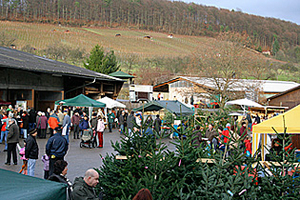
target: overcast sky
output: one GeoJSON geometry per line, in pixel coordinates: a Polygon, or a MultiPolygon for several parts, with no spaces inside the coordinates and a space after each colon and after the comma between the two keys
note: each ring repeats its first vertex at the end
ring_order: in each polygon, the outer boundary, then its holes
{"type": "Polygon", "coordinates": [[[186,3],[193,2],[199,4],[210,6],[214,6],[220,8],[239,10],[245,13],[247,13],[261,16],[268,17],[278,18],[286,21],[290,21],[300,25],[300,0],[181,0],[186,3]]]}

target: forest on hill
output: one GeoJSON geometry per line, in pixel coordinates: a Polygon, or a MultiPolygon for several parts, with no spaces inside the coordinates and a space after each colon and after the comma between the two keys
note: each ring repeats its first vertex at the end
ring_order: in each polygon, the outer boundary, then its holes
{"type": "MultiPolygon", "coordinates": [[[[176,75],[219,76],[225,76],[221,74],[202,74],[210,67],[213,72],[212,65],[219,66],[225,63],[237,66],[238,54],[236,49],[224,51],[224,48],[228,48],[228,42],[239,43],[238,51],[243,52],[244,59],[239,62],[240,69],[229,69],[228,77],[267,79],[300,81],[296,74],[300,74],[299,64],[300,60],[300,25],[272,18],[266,18],[247,14],[237,11],[204,6],[192,3],[188,4],[183,2],[162,0],[44,0],[9,0],[0,2],[0,14],[1,24],[0,42],[11,39],[18,49],[53,59],[59,60],[80,66],[89,54],[90,50],[97,44],[103,46],[107,51],[114,50],[122,69],[127,72],[137,74],[138,82],[144,84],[155,84],[168,79],[176,75]],[[225,59],[224,55],[233,59],[218,63],[217,59],[225,59]],[[172,34],[173,38],[167,38],[168,34],[172,34]],[[114,37],[118,33],[123,37],[114,37]],[[273,59],[280,60],[285,62],[277,62],[273,59]],[[149,40],[143,37],[149,36],[149,40]],[[265,53],[266,59],[261,53],[265,53]]],[[[8,44],[0,46],[10,46],[8,44]]]]}
{"type": "Polygon", "coordinates": [[[270,50],[275,54],[279,51],[278,47],[273,48],[275,42],[277,39],[282,50],[286,50],[299,45],[300,33],[300,27],[296,24],[272,18],[266,18],[247,14],[237,11],[204,6],[192,3],[188,4],[180,1],[154,0],[53,0],[13,0],[9,1],[1,1],[1,20],[12,20],[36,22],[49,23],[60,23],[66,25],[94,25],[104,27],[123,27],[156,31],[177,34],[200,36],[209,36],[216,37],[219,32],[230,31],[237,32],[247,37],[247,46],[260,51],[265,50],[270,50]]]}

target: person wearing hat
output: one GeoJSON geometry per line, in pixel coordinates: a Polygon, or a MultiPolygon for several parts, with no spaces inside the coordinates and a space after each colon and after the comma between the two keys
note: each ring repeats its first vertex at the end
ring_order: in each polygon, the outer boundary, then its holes
{"type": "Polygon", "coordinates": [[[68,143],[66,139],[61,134],[61,129],[58,127],[54,129],[54,135],[51,137],[49,139],[46,145],[46,153],[50,159],[49,164],[49,176],[51,176],[53,172],[54,167],[54,163],[58,160],[64,160],[64,156],[66,155],[68,148],[68,143]]]}
{"type": "Polygon", "coordinates": [[[29,136],[26,140],[25,154],[25,158],[28,159],[27,164],[28,175],[30,176],[34,176],[36,160],[38,159],[39,151],[38,145],[36,141],[37,131],[35,128],[33,128],[29,130],[29,136]]]}

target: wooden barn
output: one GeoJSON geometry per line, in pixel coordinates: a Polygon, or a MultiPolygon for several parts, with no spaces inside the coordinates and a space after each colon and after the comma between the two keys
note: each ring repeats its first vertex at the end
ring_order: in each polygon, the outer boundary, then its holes
{"type": "Polygon", "coordinates": [[[270,106],[280,106],[287,107],[290,109],[300,104],[300,86],[297,86],[276,95],[272,96],[267,99],[267,104],[270,106]]]}
{"type": "Polygon", "coordinates": [[[14,105],[18,101],[25,101],[28,107],[33,107],[37,110],[46,110],[47,107],[54,108],[54,102],[57,100],[74,97],[80,94],[84,94],[92,98],[98,98],[102,96],[107,96],[111,98],[116,99],[123,85],[124,81],[121,79],[89,70],[35,55],[8,48],[0,47],[0,101],[10,102],[14,105]]]}

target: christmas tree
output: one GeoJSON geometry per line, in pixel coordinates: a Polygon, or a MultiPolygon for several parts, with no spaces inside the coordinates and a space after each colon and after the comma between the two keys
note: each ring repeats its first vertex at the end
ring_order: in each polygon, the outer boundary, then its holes
{"type": "MultiPolygon", "coordinates": [[[[293,154],[293,150],[288,149],[290,141],[286,134],[281,135],[277,135],[282,138],[282,150],[280,155],[271,154],[278,163],[270,163],[268,167],[261,164],[259,157],[255,156],[252,157],[247,155],[243,146],[244,138],[234,136],[237,134],[231,133],[227,143],[223,143],[225,150],[212,151],[209,144],[203,143],[200,147],[196,147],[193,143],[194,135],[192,126],[180,126],[179,130],[171,127],[172,131],[178,133],[179,137],[169,142],[158,133],[149,134],[146,130],[152,125],[143,122],[141,127],[135,125],[136,131],[131,135],[125,133],[125,137],[120,142],[112,143],[112,145],[117,154],[107,155],[103,158],[103,164],[98,170],[100,177],[100,182],[97,189],[103,191],[105,199],[132,199],[135,194],[142,188],[148,188],[151,192],[154,199],[276,199],[290,199],[296,198],[299,193],[299,179],[296,175],[297,171],[291,162],[295,161],[293,154]],[[169,145],[174,145],[176,150],[170,151],[169,145]],[[121,160],[118,156],[123,156],[121,160]]],[[[226,120],[231,120],[226,116],[218,116],[219,119],[226,120]]]]}

